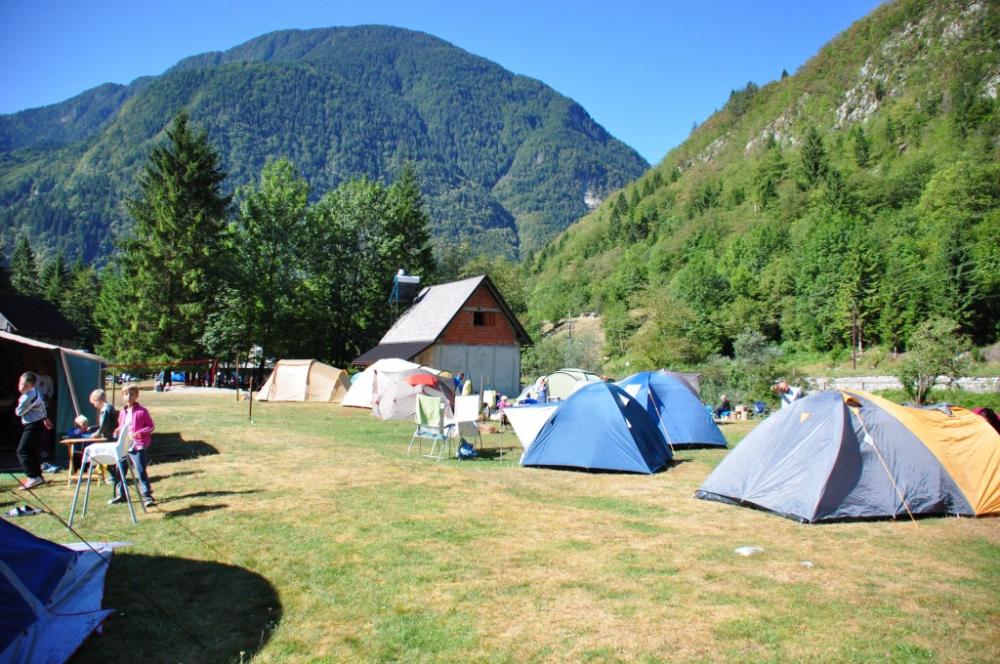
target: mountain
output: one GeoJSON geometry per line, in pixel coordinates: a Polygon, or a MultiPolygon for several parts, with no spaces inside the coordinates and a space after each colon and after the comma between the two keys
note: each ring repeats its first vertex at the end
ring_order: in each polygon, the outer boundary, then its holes
{"type": "Polygon", "coordinates": [[[636,152],[608,134],[579,105],[536,80],[514,74],[428,34],[381,26],[272,32],[224,52],[208,53],[186,58],[160,76],[144,77],[126,86],[107,84],[52,106],[0,116],[0,228],[8,245],[17,229],[28,229],[43,242],[89,258],[112,251],[110,230],[128,223],[121,202],[134,191],[135,177],[151,147],[179,108],[187,108],[193,123],[204,128],[222,158],[232,189],[252,181],[269,158],[288,157],[309,181],[314,198],[350,177],[393,180],[407,160],[415,163],[438,243],[447,247],[466,240],[473,248],[514,257],[535,251],[605,195],[641,174],[649,166],[636,152]]]}
{"type": "Polygon", "coordinates": [[[919,324],[938,315],[955,319],[975,343],[990,343],[1000,332],[1000,70],[1000,4],[995,2],[899,0],[883,5],[830,42],[795,74],[761,85],[750,82],[658,164],[560,235],[529,262],[529,314],[534,322],[552,321],[590,311],[601,312],[612,364],[636,366],[699,364],[715,353],[739,355],[750,339],[779,345],[794,353],[847,353],[854,343],[902,349],[919,324]]]}

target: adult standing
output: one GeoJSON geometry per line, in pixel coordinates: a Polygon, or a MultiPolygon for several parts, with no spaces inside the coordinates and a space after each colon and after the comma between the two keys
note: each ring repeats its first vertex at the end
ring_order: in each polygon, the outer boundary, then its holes
{"type": "Polygon", "coordinates": [[[805,392],[800,388],[790,386],[785,379],[779,379],[771,389],[778,394],[781,400],[781,407],[783,408],[797,400],[803,398],[805,392]]]}
{"type": "Polygon", "coordinates": [[[42,396],[37,388],[38,376],[34,372],[28,371],[19,376],[18,389],[21,394],[14,413],[21,418],[23,429],[16,455],[27,478],[21,482],[22,489],[30,489],[45,483],[40,464],[39,453],[43,431],[52,428],[42,396]]]}

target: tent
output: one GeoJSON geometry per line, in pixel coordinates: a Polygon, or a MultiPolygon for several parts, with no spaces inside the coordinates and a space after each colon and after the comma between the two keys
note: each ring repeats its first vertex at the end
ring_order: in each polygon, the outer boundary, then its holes
{"type": "Polygon", "coordinates": [[[524,455],[521,465],[617,471],[650,474],[665,467],[672,456],[659,430],[640,403],[616,385],[602,382],[585,385],[571,395],[548,419],[524,455]]]}
{"type": "Polygon", "coordinates": [[[657,424],[666,441],[671,448],[686,447],[727,447],[727,441],[711,417],[693,388],[682,375],[671,372],[641,372],[615,383],[627,392],[641,404],[657,424]]]}
{"type": "Polygon", "coordinates": [[[905,407],[862,392],[832,391],[815,394],[782,408],[753,430],[721,463],[695,494],[699,498],[761,508],[803,522],[866,518],[892,518],[931,514],[980,515],[1000,512],[1000,437],[984,419],[964,408],[928,409],[905,407]]]}
{"type": "Polygon", "coordinates": [[[551,416],[559,408],[560,402],[555,403],[535,404],[511,407],[505,408],[503,412],[525,450],[527,450],[536,438],[541,429],[551,416]]]}
{"type": "MultiPolygon", "coordinates": [[[[376,361],[362,372],[352,378],[350,387],[342,402],[343,406],[366,408],[371,408],[375,391],[375,384],[376,376],[379,372],[388,373],[393,373],[420,368],[420,365],[404,360],[396,358],[387,358],[376,361]]],[[[439,375],[439,371],[424,367],[427,371],[439,375]]]]}
{"type": "Polygon", "coordinates": [[[452,417],[455,397],[453,384],[450,378],[443,378],[424,369],[418,368],[399,372],[380,374],[377,378],[377,392],[372,401],[372,414],[384,420],[413,420],[416,414],[418,395],[437,396],[443,399],[445,404],[445,416],[452,417]]]}
{"type": "Polygon", "coordinates": [[[700,380],[701,374],[697,373],[679,372],[669,371],[665,369],[661,369],[659,373],[676,378],[688,384],[695,393],[700,399],[700,380]]]}
{"type": "Polygon", "coordinates": [[[350,387],[347,372],[314,360],[295,360],[283,359],[276,363],[274,370],[259,390],[257,398],[263,401],[307,401],[338,402],[342,400],[350,387]]]}
{"type": "Polygon", "coordinates": [[[602,381],[601,377],[594,373],[582,369],[564,368],[547,375],[540,376],[530,385],[523,390],[514,401],[519,402],[525,399],[532,398],[537,395],[542,379],[548,379],[548,399],[561,401],[567,399],[573,392],[589,383],[602,381]]]}
{"type": "Polygon", "coordinates": [[[61,663],[67,661],[86,639],[114,611],[101,609],[107,563],[102,556],[111,556],[110,552],[101,554],[91,551],[77,552],[38,537],[0,518],[0,606],[0,662],[46,662],[61,663]]]}
{"type": "MultiPolygon", "coordinates": [[[[14,449],[20,436],[20,423],[13,413],[18,395],[16,389],[18,376],[25,371],[33,371],[40,376],[40,390],[46,395],[49,416],[55,424],[55,434],[64,433],[75,426],[73,419],[80,414],[86,415],[91,422],[97,422],[97,415],[89,403],[89,393],[101,386],[101,357],[83,352],[61,347],[5,332],[0,332],[0,411],[7,411],[0,419],[0,449],[14,449]]],[[[51,455],[50,460],[65,463],[67,450],[66,446],[52,444],[50,440],[42,450],[51,455]]]]}

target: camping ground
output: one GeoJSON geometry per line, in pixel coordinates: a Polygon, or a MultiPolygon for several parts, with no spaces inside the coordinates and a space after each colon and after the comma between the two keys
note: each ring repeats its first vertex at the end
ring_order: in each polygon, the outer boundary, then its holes
{"type": "MultiPolygon", "coordinates": [[[[133,528],[124,506],[106,506],[111,487],[100,486],[77,530],[88,539],[133,542],[114,554],[104,605],[118,609],[102,635],[90,638],[74,662],[122,661],[139,653],[148,662],[533,661],[649,662],[666,661],[995,661],[1000,655],[1000,522],[995,518],[846,523],[806,526],[769,514],[690,498],[726,451],[680,451],[677,466],[654,476],[591,474],[520,468],[515,459],[436,462],[405,456],[412,424],[377,420],[364,411],[323,404],[254,403],[254,424],[231,393],[142,393],[157,424],[150,472],[159,504],[133,528]],[[732,551],[747,544],[763,547],[764,553],[744,559],[732,551]]],[[[63,543],[74,539],[56,520],[43,515],[14,520],[34,533],[63,543]]],[[[71,497],[63,472],[36,494],[65,517],[71,497]]],[[[725,425],[727,438],[736,443],[752,425],[725,425]]],[[[16,503],[6,489],[0,495],[4,512],[16,503]]]]}

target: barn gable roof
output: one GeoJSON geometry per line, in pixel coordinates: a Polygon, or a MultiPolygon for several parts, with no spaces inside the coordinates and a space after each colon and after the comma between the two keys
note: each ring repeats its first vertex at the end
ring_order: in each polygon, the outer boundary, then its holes
{"type": "MultiPolygon", "coordinates": [[[[531,345],[531,338],[513,313],[492,281],[486,274],[474,277],[423,288],[413,303],[384,335],[378,345],[355,360],[353,364],[370,364],[374,358],[389,357],[384,353],[395,352],[408,352],[420,346],[410,357],[436,342],[480,286],[486,287],[513,328],[518,342],[522,345],[531,345]]],[[[397,354],[392,357],[407,358],[397,354]]]]}

